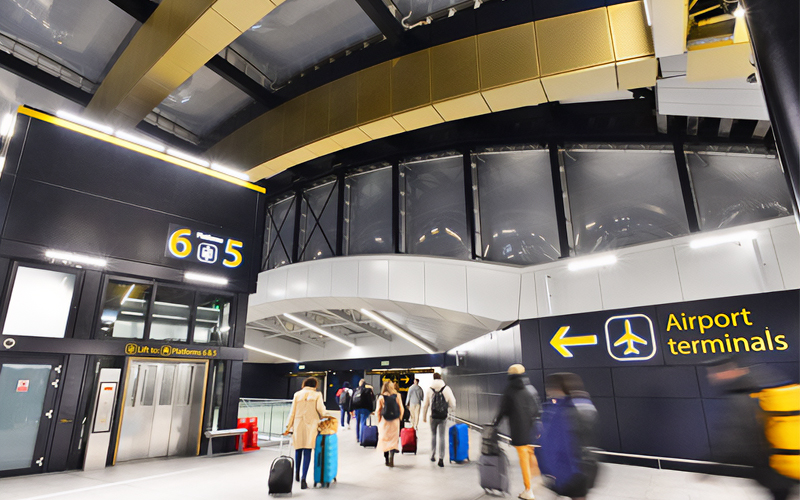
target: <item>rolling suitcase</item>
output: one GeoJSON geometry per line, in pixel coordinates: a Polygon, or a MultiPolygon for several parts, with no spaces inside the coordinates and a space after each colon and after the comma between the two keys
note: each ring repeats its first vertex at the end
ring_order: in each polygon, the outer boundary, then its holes
{"type": "Polygon", "coordinates": [[[323,487],[329,487],[330,483],[336,481],[336,477],[338,472],[338,436],[334,434],[329,435],[318,435],[316,441],[314,455],[314,486],[320,485],[323,487]]]}
{"type": "Polygon", "coordinates": [[[449,428],[449,440],[450,462],[460,463],[468,460],[469,445],[468,438],[468,426],[465,424],[455,424],[449,428]]]}
{"type": "Polygon", "coordinates": [[[401,453],[412,453],[416,454],[417,450],[417,435],[415,430],[412,426],[408,428],[402,428],[400,431],[401,453]]]}
{"type": "Polygon", "coordinates": [[[363,427],[361,434],[361,440],[360,444],[364,447],[377,447],[378,439],[378,430],[377,426],[371,426],[371,416],[367,422],[363,427]]]}
{"type": "Polygon", "coordinates": [[[294,461],[290,456],[283,455],[282,452],[283,441],[281,441],[279,452],[281,455],[274,460],[271,464],[268,482],[269,494],[283,494],[292,493],[294,461]]]}
{"type": "Polygon", "coordinates": [[[496,494],[497,493],[503,494],[510,492],[510,484],[508,471],[509,469],[509,461],[505,453],[499,449],[499,454],[493,455],[482,454],[479,460],[479,466],[480,486],[488,493],[496,494]]]}

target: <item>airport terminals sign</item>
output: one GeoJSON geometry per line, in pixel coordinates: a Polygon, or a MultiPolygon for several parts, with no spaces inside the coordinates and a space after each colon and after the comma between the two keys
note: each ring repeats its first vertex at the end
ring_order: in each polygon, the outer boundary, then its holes
{"type": "Polygon", "coordinates": [[[799,357],[800,331],[800,290],[713,299],[548,318],[538,320],[543,363],[545,367],[566,367],[698,364],[727,354],[739,354],[748,362],[797,362],[799,357]]]}
{"type": "Polygon", "coordinates": [[[242,241],[193,230],[191,228],[174,224],[169,224],[169,230],[166,244],[165,255],[172,258],[188,260],[211,266],[232,269],[238,268],[243,262],[242,250],[244,245],[242,241]]]}

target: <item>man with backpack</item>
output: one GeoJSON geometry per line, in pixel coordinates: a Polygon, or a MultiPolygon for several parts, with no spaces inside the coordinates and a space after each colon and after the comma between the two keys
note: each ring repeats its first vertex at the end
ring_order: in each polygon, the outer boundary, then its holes
{"type": "Polygon", "coordinates": [[[350,382],[345,381],[341,389],[337,393],[337,402],[339,406],[341,414],[341,424],[342,428],[346,429],[349,427],[351,406],[352,402],[352,396],[353,392],[350,388],[350,382]]]}
{"type": "Polygon", "coordinates": [[[456,401],[452,391],[443,381],[440,373],[434,373],[431,385],[426,392],[422,410],[423,422],[427,422],[428,408],[430,407],[431,426],[432,436],[432,451],[431,462],[436,461],[437,431],[438,433],[438,449],[439,453],[438,467],[444,467],[446,422],[449,411],[455,411],[456,401]]]}
{"type": "Polygon", "coordinates": [[[351,408],[355,410],[356,420],[356,436],[359,443],[361,442],[361,436],[364,425],[366,425],[367,419],[374,409],[376,400],[372,386],[366,384],[365,379],[361,379],[358,386],[353,393],[351,404],[351,408]]]}

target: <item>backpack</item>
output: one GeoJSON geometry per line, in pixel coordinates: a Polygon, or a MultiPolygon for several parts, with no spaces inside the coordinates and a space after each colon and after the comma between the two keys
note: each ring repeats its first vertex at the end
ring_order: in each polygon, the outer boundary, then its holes
{"type": "Polygon", "coordinates": [[[362,400],[362,386],[358,386],[353,392],[351,401],[351,405],[353,409],[360,409],[362,400]]]}
{"type": "Polygon", "coordinates": [[[351,401],[352,403],[351,390],[345,389],[340,395],[338,400],[338,404],[346,411],[351,411],[351,401]]]}
{"type": "Polygon", "coordinates": [[[399,418],[400,414],[400,408],[396,398],[398,398],[396,394],[383,397],[384,403],[383,409],[381,415],[384,419],[389,420],[395,420],[399,418]]]}
{"type": "Polygon", "coordinates": [[[432,389],[433,393],[431,408],[431,419],[446,419],[448,416],[448,408],[449,406],[443,392],[446,385],[441,388],[441,390],[437,391],[432,389]]]}

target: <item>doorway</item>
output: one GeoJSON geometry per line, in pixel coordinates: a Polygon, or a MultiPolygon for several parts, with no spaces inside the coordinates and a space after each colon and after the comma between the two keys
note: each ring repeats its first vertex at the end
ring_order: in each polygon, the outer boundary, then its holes
{"type": "Polygon", "coordinates": [[[199,451],[200,437],[208,363],[202,362],[140,360],[130,359],[124,398],[124,405],[115,462],[157,457],[197,455],[199,451]]]}

